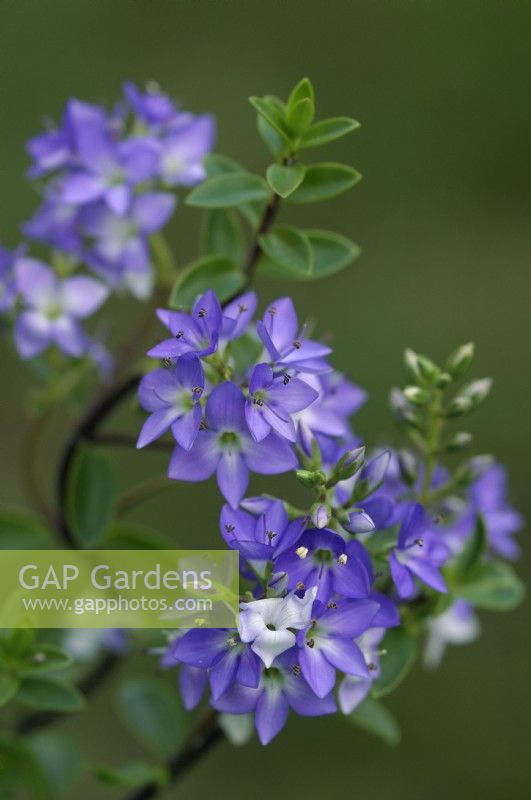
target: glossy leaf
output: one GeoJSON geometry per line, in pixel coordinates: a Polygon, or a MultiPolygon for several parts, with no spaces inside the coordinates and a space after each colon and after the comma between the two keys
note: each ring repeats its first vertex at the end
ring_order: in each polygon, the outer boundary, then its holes
{"type": "Polygon", "coordinates": [[[296,273],[309,274],[312,268],[313,256],[309,240],[305,234],[295,228],[288,226],[279,226],[271,233],[259,238],[261,248],[268,258],[280,267],[295,271],[296,273]]]}
{"type": "Polygon", "coordinates": [[[208,179],[195,188],[186,198],[187,205],[208,208],[225,208],[237,206],[253,201],[266,200],[269,194],[266,182],[259,176],[244,172],[239,173],[235,172],[208,179]]]}
{"type": "Polygon", "coordinates": [[[117,710],[124,723],[137,740],[156,755],[162,758],[167,758],[174,753],[186,733],[187,719],[179,699],[178,690],[162,678],[150,676],[139,676],[124,678],[118,688],[117,697],[117,710]]]}
{"type": "Polygon", "coordinates": [[[221,209],[208,209],[205,215],[205,220],[202,235],[202,254],[206,256],[211,255],[222,255],[233,259],[237,264],[243,260],[245,253],[245,239],[239,222],[232,212],[221,209]]]}
{"type": "Polygon", "coordinates": [[[298,163],[291,165],[272,164],[268,167],[266,175],[269,185],[274,192],[282,198],[286,198],[298,188],[304,178],[306,169],[303,164],[298,163]]]}
{"type": "Polygon", "coordinates": [[[205,257],[189,265],[178,277],[173,287],[168,304],[174,308],[191,307],[197,297],[208,289],[212,289],[222,302],[243,287],[245,280],[243,273],[238,269],[234,261],[224,256],[214,256],[205,257]]]}
{"type": "MultiPolygon", "coordinates": [[[[246,172],[245,168],[233,159],[219,154],[208,154],[204,160],[204,165],[209,178],[228,174],[246,172]]],[[[241,204],[238,208],[238,212],[254,227],[256,227],[262,214],[266,201],[262,200],[241,204]]]]}
{"type": "Polygon", "coordinates": [[[13,798],[24,800],[29,797],[33,800],[58,800],[58,796],[53,790],[44,771],[25,742],[6,739],[0,741],[0,796],[6,800],[13,798]]]}
{"type": "Polygon", "coordinates": [[[83,750],[71,733],[65,733],[60,731],[47,729],[46,731],[32,735],[27,744],[29,750],[45,775],[52,790],[54,799],[57,800],[68,795],[83,770],[83,750]]]}
{"type": "Polygon", "coordinates": [[[315,110],[313,101],[309,98],[302,98],[288,109],[288,115],[287,119],[290,130],[297,136],[304,134],[310,126],[314,118],[315,110]]]}
{"type": "Polygon", "coordinates": [[[400,729],[397,721],[392,713],[380,702],[368,696],[347,718],[352,723],[366,731],[373,734],[382,740],[387,744],[393,746],[398,744],[400,740],[400,729]]]}
{"type": "Polygon", "coordinates": [[[268,98],[250,97],[249,101],[258,113],[287,143],[291,143],[291,133],[286,123],[284,115],[275,102],[268,98]]]}
{"type": "Polygon", "coordinates": [[[76,687],[52,677],[28,677],[23,680],[16,700],[26,706],[42,710],[53,711],[68,713],[82,710],[85,705],[85,699],[76,687]]]}
{"type": "Polygon", "coordinates": [[[296,191],[289,198],[289,202],[298,203],[311,203],[329,199],[342,193],[356,184],[361,178],[360,173],[346,165],[330,163],[307,165],[304,180],[296,191]]]}
{"type": "Polygon", "coordinates": [[[315,103],[315,94],[313,86],[309,78],[305,77],[298,82],[290,94],[287,106],[288,110],[297,104],[301,99],[308,99],[313,103],[315,103]]]}
{"type": "Polygon", "coordinates": [[[24,676],[33,675],[61,670],[68,668],[73,662],[72,656],[57,645],[50,643],[36,643],[26,657],[19,670],[20,674],[24,676]]]}
{"type": "Polygon", "coordinates": [[[337,117],[320,121],[311,126],[309,130],[305,132],[300,141],[300,149],[319,147],[337,139],[355,130],[359,127],[359,123],[354,119],[347,117],[337,117]]]}
{"type": "Polygon", "coordinates": [[[114,509],[115,493],[114,475],[111,463],[107,455],[101,451],[93,448],[84,448],[77,453],[68,476],[66,501],[67,517],[76,539],[82,547],[94,547],[100,543],[111,521],[114,509]]]}
{"type": "Polygon", "coordinates": [[[373,686],[373,697],[380,698],[394,690],[403,680],[411,669],[418,653],[418,648],[416,643],[402,627],[388,630],[381,644],[381,648],[384,652],[380,660],[380,674],[373,686]]]}
{"type": "Polygon", "coordinates": [[[313,251],[313,265],[311,277],[315,279],[326,277],[342,270],[359,257],[361,250],[358,245],[343,235],[321,230],[305,230],[313,251]]]}
{"type": "Polygon", "coordinates": [[[257,114],[257,128],[260,136],[273,156],[279,158],[283,156],[286,150],[286,143],[283,137],[261,116],[257,114]]]}

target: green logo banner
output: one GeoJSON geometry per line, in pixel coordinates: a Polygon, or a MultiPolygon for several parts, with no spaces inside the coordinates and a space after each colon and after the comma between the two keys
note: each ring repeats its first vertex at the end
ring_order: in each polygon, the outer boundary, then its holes
{"type": "Polygon", "coordinates": [[[54,550],[2,551],[0,558],[0,628],[32,627],[37,628],[234,628],[238,611],[239,589],[238,551],[221,550],[94,550],[76,551],[54,550]]]}

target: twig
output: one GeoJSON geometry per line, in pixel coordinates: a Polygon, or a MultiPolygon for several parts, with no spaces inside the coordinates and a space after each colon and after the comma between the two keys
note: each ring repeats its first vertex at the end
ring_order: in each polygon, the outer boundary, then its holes
{"type": "Polygon", "coordinates": [[[124,493],[117,503],[117,515],[122,516],[153,495],[170,487],[171,483],[165,473],[147,480],[124,493]]]}
{"type": "MultiPolygon", "coordinates": [[[[166,768],[170,784],[175,784],[193,764],[210,750],[215,743],[223,738],[223,733],[218,723],[216,711],[210,709],[192,730],[183,746],[178,752],[168,763],[166,768]]],[[[148,800],[157,796],[162,788],[158,782],[150,782],[125,796],[122,800],[148,800]]]]}

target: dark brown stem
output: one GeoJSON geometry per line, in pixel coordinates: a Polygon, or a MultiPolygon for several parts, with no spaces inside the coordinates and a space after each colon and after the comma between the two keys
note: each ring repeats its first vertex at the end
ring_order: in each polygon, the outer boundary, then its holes
{"type": "Polygon", "coordinates": [[[265,210],[261,221],[253,238],[243,269],[244,274],[246,277],[246,284],[249,285],[253,281],[254,274],[261,252],[261,247],[259,242],[259,238],[267,233],[273,225],[279,210],[281,197],[275,193],[265,210]]]}
{"type": "MultiPolygon", "coordinates": [[[[215,743],[223,738],[223,734],[217,719],[217,713],[210,708],[192,730],[183,746],[166,766],[169,782],[174,785],[192,765],[212,748],[215,743]]],[[[150,782],[126,795],[122,800],[150,800],[158,795],[162,787],[156,782],[150,782]]]]}

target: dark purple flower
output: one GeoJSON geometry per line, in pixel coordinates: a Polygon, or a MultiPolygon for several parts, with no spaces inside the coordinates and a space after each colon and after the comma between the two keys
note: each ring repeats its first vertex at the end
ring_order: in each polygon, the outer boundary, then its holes
{"type": "Polygon", "coordinates": [[[298,644],[300,648],[299,662],[304,676],[315,693],[320,697],[328,695],[334,687],[336,678],[336,669],[359,678],[369,678],[369,671],[360,648],[353,640],[369,628],[379,608],[378,602],[368,599],[353,600],[335,599],[325,604],[316,602],[312,611],[312,621],[309,627],[298,635],[298,644]]]}
{"type": "Polygon", "coordinates": [[[248,687],[258,687],[261,671],[261,662],[257,655],[241,640],[237,631],[218,629],[192,629],[173,641],[165,658],[166,665],[173,661],[197,668],[208,669],[213,698],[218,699],[230,686],[236,680],[241,684],[248,687]]]}
{"type": "Polygon", "coordinates": [[[430,531],[430,522],[423,507],[419,504],[412,504],[408,515],[400,528],[397,547],[390,553],[390,566],[391,574],[400,598],[409,599],[416,593],[415,578],[439,592],[446,593],[447,589],[445,581],[440,572],[440,568],[450,556],[450,550],[438,535],[430,531]]]}
{"type": "MultiPolygon", "coordinates": [[[[230,548],[239,550],[243,558],[252,562],[255,570],[262,572],[268,562],[276,558],[299,539],[304,529],[306,520],[302,518],[290,521],[282,501],[266,498],[258,498],[260,510],[257,515],[242,509],[234,509],[227,505],[223,506],[220,519],[220,532],[230,548]]],[[[244,508],[253,498],[248,501],[243,501],[244,508]]]]}
{"type": "Polygon", "coordinates": [[[326,603],[335,594],[357,599],[368,598],[371,586],[371,567],[368,555],[362,545],[356,541],[347,542],[338,534],[328,529],[316,529],[304,532],[294,546],[280,555],[275,564],[276,571],[286,572],[288,576],[288,588],[295,589],[318,587],[317,599],[326,603]]]}
{"type": "Polygon", "coordinates": [[[164,340],[149,351],[148,355],[154,358],[165,359],[174,359],[185,354],[194,353],[199,356],[208,356],[216,351],[222,324],[222,312],[220,304],[214,292],[210,289],[197,299],[190,314],[184,312],[159,309],[157,315],[161,321],[171,332],[173,338],[164,340]]]}
{"type": "Polygon", "coordinates": [[[317,697],[302,675],[298,659],[299,653],[296,647],[285,652],[276,659],[273,666],[263,670],[259,686],[253,689],[235,682],[225,694],[211,703],[219,711],[234,714],[242,714],[254,711],[256,728],[261,744],[266,745],[276,736],[285,725],[290,707],[301,716],[319,716],[336,712],[336,705],[332,693],[323,698],[317,697]]]}
{"type": "Polygon", "coordinates": [[[147,374],[142,380],[139,387],[139,401],[141,406],[152,413],[144,424],[138,439],[137,447],[141,448],[155,440],[171,427],[172,433],[179,445],[186,450],[190,450],[199,432],[202,414],[200,400],[204,387],[204,374],[199,360],[194,354],[178,359],[174,369],[157,369],[147,374]]]}
{"type": "Polygon", "coordinates": [[[191,450],[187,451],[177,445],[171,458],[168,474],[170,478],[191,481],[206,480],[216,471],[219,489],[231,506],[237,507],[247,488],[250,471],[265,474],[275,474],[294,469],[298,461],[288,442],[272,433],[261,442],[255,442],[248,430],[245,418],[245,399],[241,390],[232,382],[224,382],[213,390],[206,403],[206,429],[200,431],[191,450]]]}
{"type": "Polygon", "coordinates": [[[257,321],[257,331],[274,365],[279,368],[292,368],[302,372],[314,373],[325,372],[331,369],[324,358],[332,352],[330,348],[320,343],[304,338],[304,331],[299,329],[297,317],[292,300],[288,296],[275,301],[267,308],[263,320],[257,321]]]}
{"type": "Polygon", "coordinates": [[[52,269],[42,262],[32,258],[21,258],[16,265],[16,274],[17,286],[26,308],[20,313],[15,326],[15,341],[22,358],[33,358],[53,343],[69,356],[81,356],[87,348],[88,340],[78,321],[95,312],[108,296],[108,289],[98,281],[84,276],[76,276],[59,281],[52,269]]]}
{"type": "Polygon", "coordinates": [[[249,381],[249,397],[246,402],[245,413],[249,429],[254,439],[258,442],[265,438],[273,429],[281,436],[292,442],[296,442],[296,431],[291,415],[305,408],[317,398],[317,392],[301,379],[284,374],[275,375],[271,366],[267,364],[258,364],[252,370],[249,381]]]}

